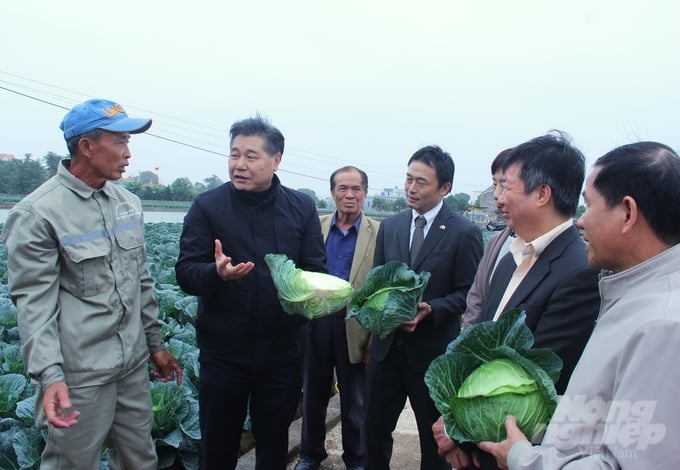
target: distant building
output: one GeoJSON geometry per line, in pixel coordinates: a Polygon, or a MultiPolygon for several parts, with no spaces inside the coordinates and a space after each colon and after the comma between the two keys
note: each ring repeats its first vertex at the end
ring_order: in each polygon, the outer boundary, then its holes
{"type": "Polygon", "coordinates": [[[393,188],[384,188],[382,192],[380,193],[379,197],[391,201],[396,200],[401,198],[406,199],[406,193],[403,188],[400,188],[396,186],[393,188]]]}
{"type": "Polygon", "coordinates": [[[472,221],[480,227],[485,227],[490,222],[495,222],[504,220],[502,216],[496,213],[496,203],[493,197],[494,189],[493,184],[477,195],[471,198],[469,209],[466,213],[466,217],[472,221]]]}
{"type": "Polygon", "coordinates": [[[159,186],[159,178],[157,174],[153,172],[147,170],[145,171],[140,171],[138,175],[131,175],[121,180],[125,183],[131,182],[129,183],[139,182],[142,187],[152,187],[159,186]]]}
{"type": "Polygon", "coordinates": [[[367,195],[362,208],[364,210],[372,209],[373,205],[373,201],[375,198],[379,198],[389,202],[393,202],[399,199],[406,199],[406,194],[404,190],[399,188],[396,186],[392,188],[385,188],[377,194],[372,194],[367,195]]]}
{"type": "Polygon", "coordinates": [[[0,152],[0,161],[4,161],[15,160],[16,158],[16,156],[11,154],[1,154],[0,152]]]}

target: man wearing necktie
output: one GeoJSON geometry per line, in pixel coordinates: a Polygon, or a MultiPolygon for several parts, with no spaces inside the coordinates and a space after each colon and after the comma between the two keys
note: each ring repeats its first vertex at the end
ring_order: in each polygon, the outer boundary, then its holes
{"type": "Polygon", "coordinates": [[[410,259],[409,264],[414,261],[424,241],[424,228],[426,224],[426,220],[424,216],[418,215],[414,220],[414,228],[411,245],[410,254],[410,259]]]}
{"type": "Polygon", "coordinates": [[[408,396],[416,418],[419,432],[422,470],[450,469],[449,465],[437,452],[437,447],[430,428],[439,415],[424,383],[424,374],[431,361],[445,351],[447,345],[459,333],[460,317],[465,309],[466,294],[473,280],[482,251],[481,231],[469,221],[455,213],[443,202],[443,198],[451,191],[455,165],[449,154],[434,145],[417,150],[408,162],[405,185],[408,209],[386,219],[381,223],[377,238],[374,265],[378,266],[393,260],[405,262],[416,272],[429,271],[431,276],[414,318],[403,323],[400,329],[384,338],[372,337],[367,373],[366,400],[366,470],[388,470],[392,451],[392,434],[408,396]]]}
{"type": "MultiPolygon", "coordinates": [[[[481,312],[481,321],[496,320],[505,312],[515,307],[526,311],[526,323],[534,335],[534,347],[552,349],[564,362],[556,387],[558,394],[562,394],[594,326],[599,307],[598,271],[588,266],[585,245],[572,219],[575,214],[585,175],[585,157],[562,133],[551,133],[533,139],[514,148],[503,165],[504,176],[503,189],[498,201],[509,228],[515,232],[516,238],[510,243],[510,251],[500,260],[489,285],[488,294],[481,312]]],[[[443,421],[439,420],[433,429],[441,452],[458,469],[470,468],[472,458],[441,433],[443,421]]],[[[490,454],[480,454],[482,470],[497,469],[496,462],[490,454]]]]}

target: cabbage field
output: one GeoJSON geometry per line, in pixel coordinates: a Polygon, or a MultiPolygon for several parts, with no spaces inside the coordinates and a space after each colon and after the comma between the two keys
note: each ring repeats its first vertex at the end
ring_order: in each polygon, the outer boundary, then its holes
{"type": "MultiPolygon", "coordinates": [[[[188,296],[180,290],[175,279],[174,268],[179,249],[179,240],[182,224],[157,223],[145,225],[145,232],[149,269],[156,282],[156,295],[159,305],[163,337],[169,350],[182,365],[184,372],[183,384],[179,386],[174,382],[162,383],[151,379],[151,385],[154,417],[153,436],[159,458],[159,469],[177,467],[189,470],[198,469],[200,434],[198,419],[197,387],[198,381],[198,352],[194,327],[198,302],[195,297],[188,296]]],[[[7,282],[7,259],[4,247],[0,241],[0,469],[38,469],[41,452],[45,443],[45,431],[37,430],[33,423],[34,397],[34,387],[24,374],[16,317],[16,310],[9,297],[7,282]]],[[[108,469],[105,451],[102,455],[101,469],[108,469]]]]}

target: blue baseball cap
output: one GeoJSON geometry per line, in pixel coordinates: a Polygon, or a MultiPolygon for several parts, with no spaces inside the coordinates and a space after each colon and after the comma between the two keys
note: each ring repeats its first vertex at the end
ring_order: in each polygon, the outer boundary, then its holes
{"type": "Polygon", "coordinates": [[[64,132],[64,140],[68,140],[75,136],[81,135],[95,129],[101,129],[112,132],[128,132],[132,134],[142,133],[150,128],[152,120],[147,118],[130,118],[120,104],[108,100],[100,99],[91,99],[76,105],[65,115],[60,125],[60,129],[64,132]]]}

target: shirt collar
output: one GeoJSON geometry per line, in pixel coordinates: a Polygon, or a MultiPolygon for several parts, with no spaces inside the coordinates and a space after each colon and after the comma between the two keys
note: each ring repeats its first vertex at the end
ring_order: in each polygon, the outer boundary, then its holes
{"type": "Polygon", "coordinates": [[[572,219],[569,219],[528,243],[523,240],[518,236],[512,241],[509,248],[518,266],[522,259],[522,252],[527,245],[532,245],[534,249],[534,257],[538,258],[541,254],[550,244],[555,239],[562,233],[568,229],[573,225],[572,219]]]}
{"type": "Polygon", "coordinates": [[[419,214],[416,210],[412,209],[411,225],[413,226],[416,217],[420,215],[424,216],[426,220],[426,229],[432,226],[434,219],[439,212],[443,205],[443,200],[439,200],[441,201],[434,207],[428,211],[423,214],[419,214]]]}
{"type": "MultiPolygon", "coordinates": [[[[359,215],[355,221],[352,225],[358,233],[359,230],[362,216],[362,212],[360,212],[359,215]]],[[[333,216],[331,226],[339,230],[341,230],[337,225],[337,209],[333,216]]]]}

